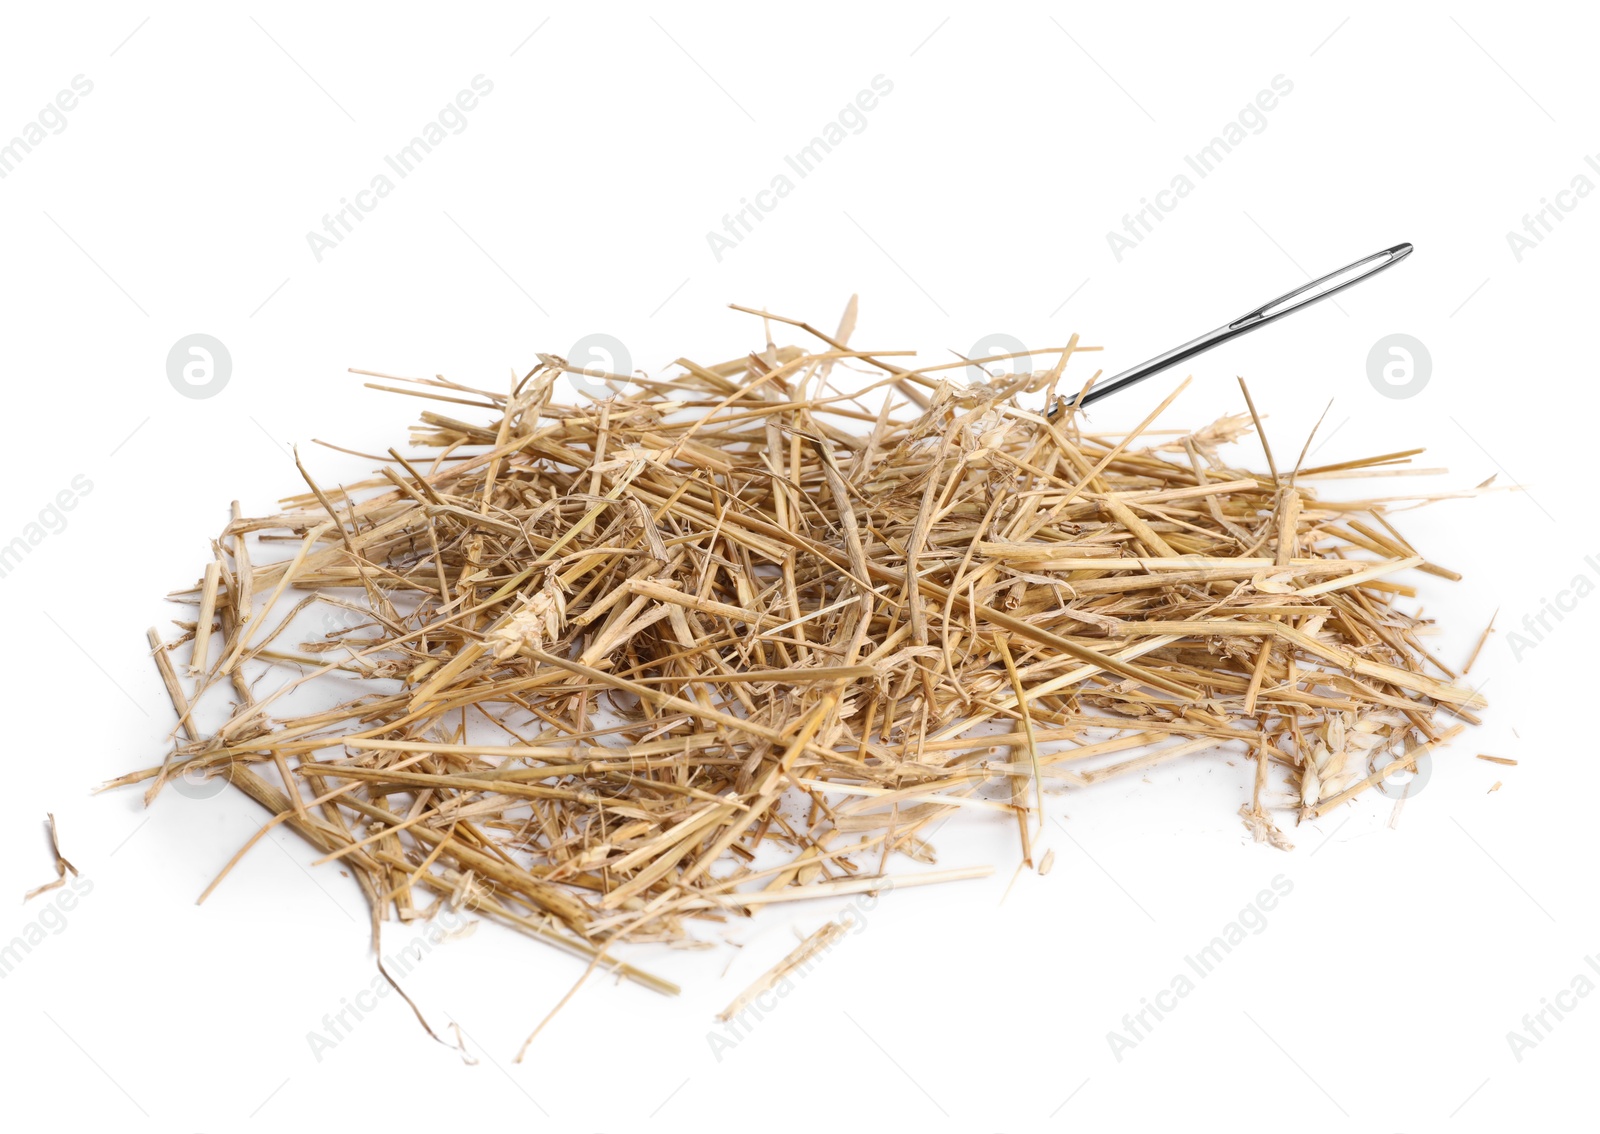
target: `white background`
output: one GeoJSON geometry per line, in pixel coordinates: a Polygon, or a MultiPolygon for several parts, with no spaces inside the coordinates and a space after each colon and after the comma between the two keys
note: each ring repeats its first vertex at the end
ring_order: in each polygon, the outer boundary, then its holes
{"type": "MultiPolygon", "coordinates": [[[[739,1128],[1158,1129],[1177,1123],[1316,1129],[1487,1129],[1558,1122],[1588,1105],[1600,996],[1590,996],[1519,1062],[1505,1038],[1600,952],[1587,816],[1598,780],[1588,705],[1598,599],[1585,601],[1519,662],[1507,635],[1600,555],[1592,521],[1593,279],[1600,199],[1585,198],[1519,263],[1505,239],[1600,151],[1591,16],[1578,7],[1196,5],[490,7],[29,5],[4,15],[0,140],[19,130],[80,73],[94,89],[0,184],[8,439],[0,543],[10,540],[77,474],[94,483],[76,511],[0,585],[4,602],[7,820],[0,832],[0,942],[23,932],[53,898],[15,900],[51,874],[39,824],[49,810],[92,890],[0,984],[0,1081],[11,1128],[102,1122],[121,1128],[235,1130],[492,1121],[561,1130],[739,1128]],[[1438,478],[1384,482],[1384,492],[1522,484],[1527,490],[1448,502],[1402,517],[1410,541],[1466,581],[1417,576],[1440,656],[1459,666],[1496,609],[1500,627],[1471,675],[1493,703],[1391,825],[1393,804],[1375,794],[1291,833],[1292,854],[1250,843],[1235,814],[1250,780],[1238,758],[1196,758],[1166,775],[1051,800],[1054,872],[1016,881],[1012,825],[954,822],[938,838],[942,865],[1001,864],[991,880],[895,894],[720,1062],[706,1040],[715,1010],[838,907],[775,911],[731,930],[744,950],[631,956],[685,986],[681,998],[592,981],[516,1066],[516,1047],[581,972],[576,962],[492,925],[436,951],[406,983],[435,1026],[460,1022],[478,1066],[429,1041],[393,996],[319,1062],[305,1037],[373,976],[358,889],[289,834],[266,839],[203,908],[193,899],[265,816],[237,792],[201,802],[167,791],[147,814],[136,790],[90,796],[95,783],[160,760],[173,719],[144,647],[144,628],[186,614],[161,596],[194,581],[234,497],[257,514],[300,486],[285,446],[298,443],[321,481],[357,479],[369,463],[311,444],[316,437],[367,450],[401,442],[421,403],[364,390],[348,366],[497,386],[594,331],[614,335],[652,373],[682,355],[713,363],[762,345],[759,323],[724,306],[738,301],[832,327],[852,291],[862,296],[857,345],[942,360],[997,331],[1044,349],[1078,331],[1112,373],[1307,279],[1402,239],[1417,244],[1411,260],[1341,297],[1201,358],[1167,424],[1197,426],[1241,407],[1234,375],[1248,377],[1279,453],[1295,453],[1331,396],[1319,462],[1424,445],[1438,478]],[[480,73],[494,92],[321,263],[305,237],[480,73]],[[1294,889],[1253,935],[1120,1062],[1105,1039],[1279,873],[1294,889]],[[740,245],[716,259],[705,237],[879,74],[894,90],[740,245]],[[1280,74],[1294,91],[1120,263],[1105,238],[1280,74]],[[227,344],[233,376],[217,397],[180,397],[164,371],[171,344],[198,331],[227,344]],[[1395,400],[1368,383],[1367,351],[1393,331],[1426,343],[1434,372],[1421,394],[1395,400]]],[[[1106,402],[1097,422],[1135,422],[1181,373],[1106,402]]]]}

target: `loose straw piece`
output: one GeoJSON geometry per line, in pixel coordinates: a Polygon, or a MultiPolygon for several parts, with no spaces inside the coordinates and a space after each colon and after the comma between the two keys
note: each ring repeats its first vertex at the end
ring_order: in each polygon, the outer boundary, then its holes
{"type": "Polygon", "coordinates": [[[47,816],[47,830],[50,848],[56,873],[56,878],[27,892],[22,901],[27,902],[40,895],[58,888],[65,884],[69,873],[75,877],[79,874],[77,868],[61,854],[55,817],[50,812],[47,816]]]}

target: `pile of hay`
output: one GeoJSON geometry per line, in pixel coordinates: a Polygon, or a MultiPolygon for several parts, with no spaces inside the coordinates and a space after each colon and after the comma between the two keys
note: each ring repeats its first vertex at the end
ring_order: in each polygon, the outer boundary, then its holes
{"type": "Polygon", "coordinates": [[[910,371],[797,323],[824,346],[774,349],[656,379],[579,372],[553,355],[502,394],[435,380],[393,380],[451,410],[423,413],[408,459],[393,450],[379,477],[334,489],[313,484],[279,514],[246,519],[236,507],[199,585],[175,597],[199,609],[177,642],[151,641],[183,728],[165,761],[117,782],[147,782],[150,799],[176,777],[226,777],[272,815],[355,875],[378,920],[429,916],[428,890],[666,992],[673,986],[613,958],[617,942],[688,940],[686,919],[744,915],[775,903],[980,875],[988,864],[932,870],[931,827],[963,808],[1015,822],[1024,861],[1032,861],[1045,791],[1077,791],[1169,761],[1245,755],[1256,762],[1255,788],[1240,810],[1255,837],[1280,842],[1284,816],[1324,814],[1453,735],[1483,701],[1420,644],[1407,573],[1454,574],[1427,562],[1389,524],[1384,501],[1322,501],[1307,487],[1320,477],[1391,471],[1409,452],[1315,468],[1259,473],[1228,465],[1218,449],[1251,434],[1254,410],[1188,434],[1150,430],[1168,400],[1128,435],[1092,433],[1074,408],[1082,378],[1058,395],[1076,338],[1046,372],[968,386],[942,378],[952,366],[910,371]],[[568,371],[611,384],[615,396],[557,404],[558,380],[568,371]],[[313,712],[288,707],[312,688],[338,691],[313,712]],[[285,674],[268,697],[254,693],[267,669],[285,674]]]}

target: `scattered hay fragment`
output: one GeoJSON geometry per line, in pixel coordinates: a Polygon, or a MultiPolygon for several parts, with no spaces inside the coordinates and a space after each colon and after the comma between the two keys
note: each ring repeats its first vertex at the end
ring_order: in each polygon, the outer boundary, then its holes
{"type": "Polygon", "coordinates": [[[63,857],[60,851],[56,823],[53,813],[48,813],[47,818],[47,827],[49,843],[56,873],[55,879],[29,891],[24,895],[24,903],[42,894],[64,886],[69,873],[76,878],[78,870],[72,863],[63,857]]]}

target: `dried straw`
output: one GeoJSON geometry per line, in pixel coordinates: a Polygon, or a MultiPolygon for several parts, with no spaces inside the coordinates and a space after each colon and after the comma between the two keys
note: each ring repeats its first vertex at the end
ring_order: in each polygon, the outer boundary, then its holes
{"type": "Polygon", "coordinates": [[[670,378],[595,374],[549,355],[504,393],[381,375],[385,388],[477,412],[423,413],[409,458],[394,450],[377,477],[329,491],[313,480],[276,515],[244,517],[236,505],[198,585],[174,597],[199,609],[177,642],[151,644],[182,727],[167,760],[114,783],[149,783],[148,799],[176,776],[226,776],[280,824],[355,875],[378,921],[430,916],[422,891],[470,908],[661,992],[676,988],[615,958],[620,941],[694,942],[687,919],[745,916],[771,904],[982,876],[990,866],[890,871],[894,856],[934,865],[931,831],[959,810],[1015,822],[1024,861],[1033,862],[1046,792],[1080,790],[1164,764],[1247,752],[1257,772],[1241,814],[1256,839],[1288,846],[1272,815],[1321,816],[1450,739],[1484,702],[1424,647],[1406,573],[1459,577],[1428,561],[1389,524],[1390,500],[1324,501],[1309,483],[1406,472],[1413,451],[1290,471],[1253,472],[1225,463],[1218,450],[1260,428],[1254,406],[1190,434],[1151,430],[1171,396],[1127,435],[1091,433],[1055,388],[1079,346],[1075,336],[1049,371],[966,387],[948,378],[961,363],[912,371],[836,338],[780,318],[811,335],[821,348],[772,348],[712,367],[682,359],[670,378]],[[616,395],[574,406],[552,400],[563,372],[609,382],[616,395]],[[334,705],[291,714],[292,700],[333,683],[334,705]],[[292,629],[320,612],[339,624],[294,646],[292,629]],[[228,706],[214,727],[196,724],[201,701],[228,706]],[[185,686],[168,656],[193,639],[185,686]],[[865,374],[852,394],[839,393],[834,377],[865,374]],[[258,699],[266,671],[287,678],[258,699]]]}
{"type": "Polygon", "coordinates": [[[24,903],[43,894],[59,888],[66,884],[68,873],[75,877],[79,874],[77,868],[61,854],[55,817],[53,813],[48,813],[46,826],[51,854],[53,859],[56,878],[26,892],[23,899],[24,903]]]}

